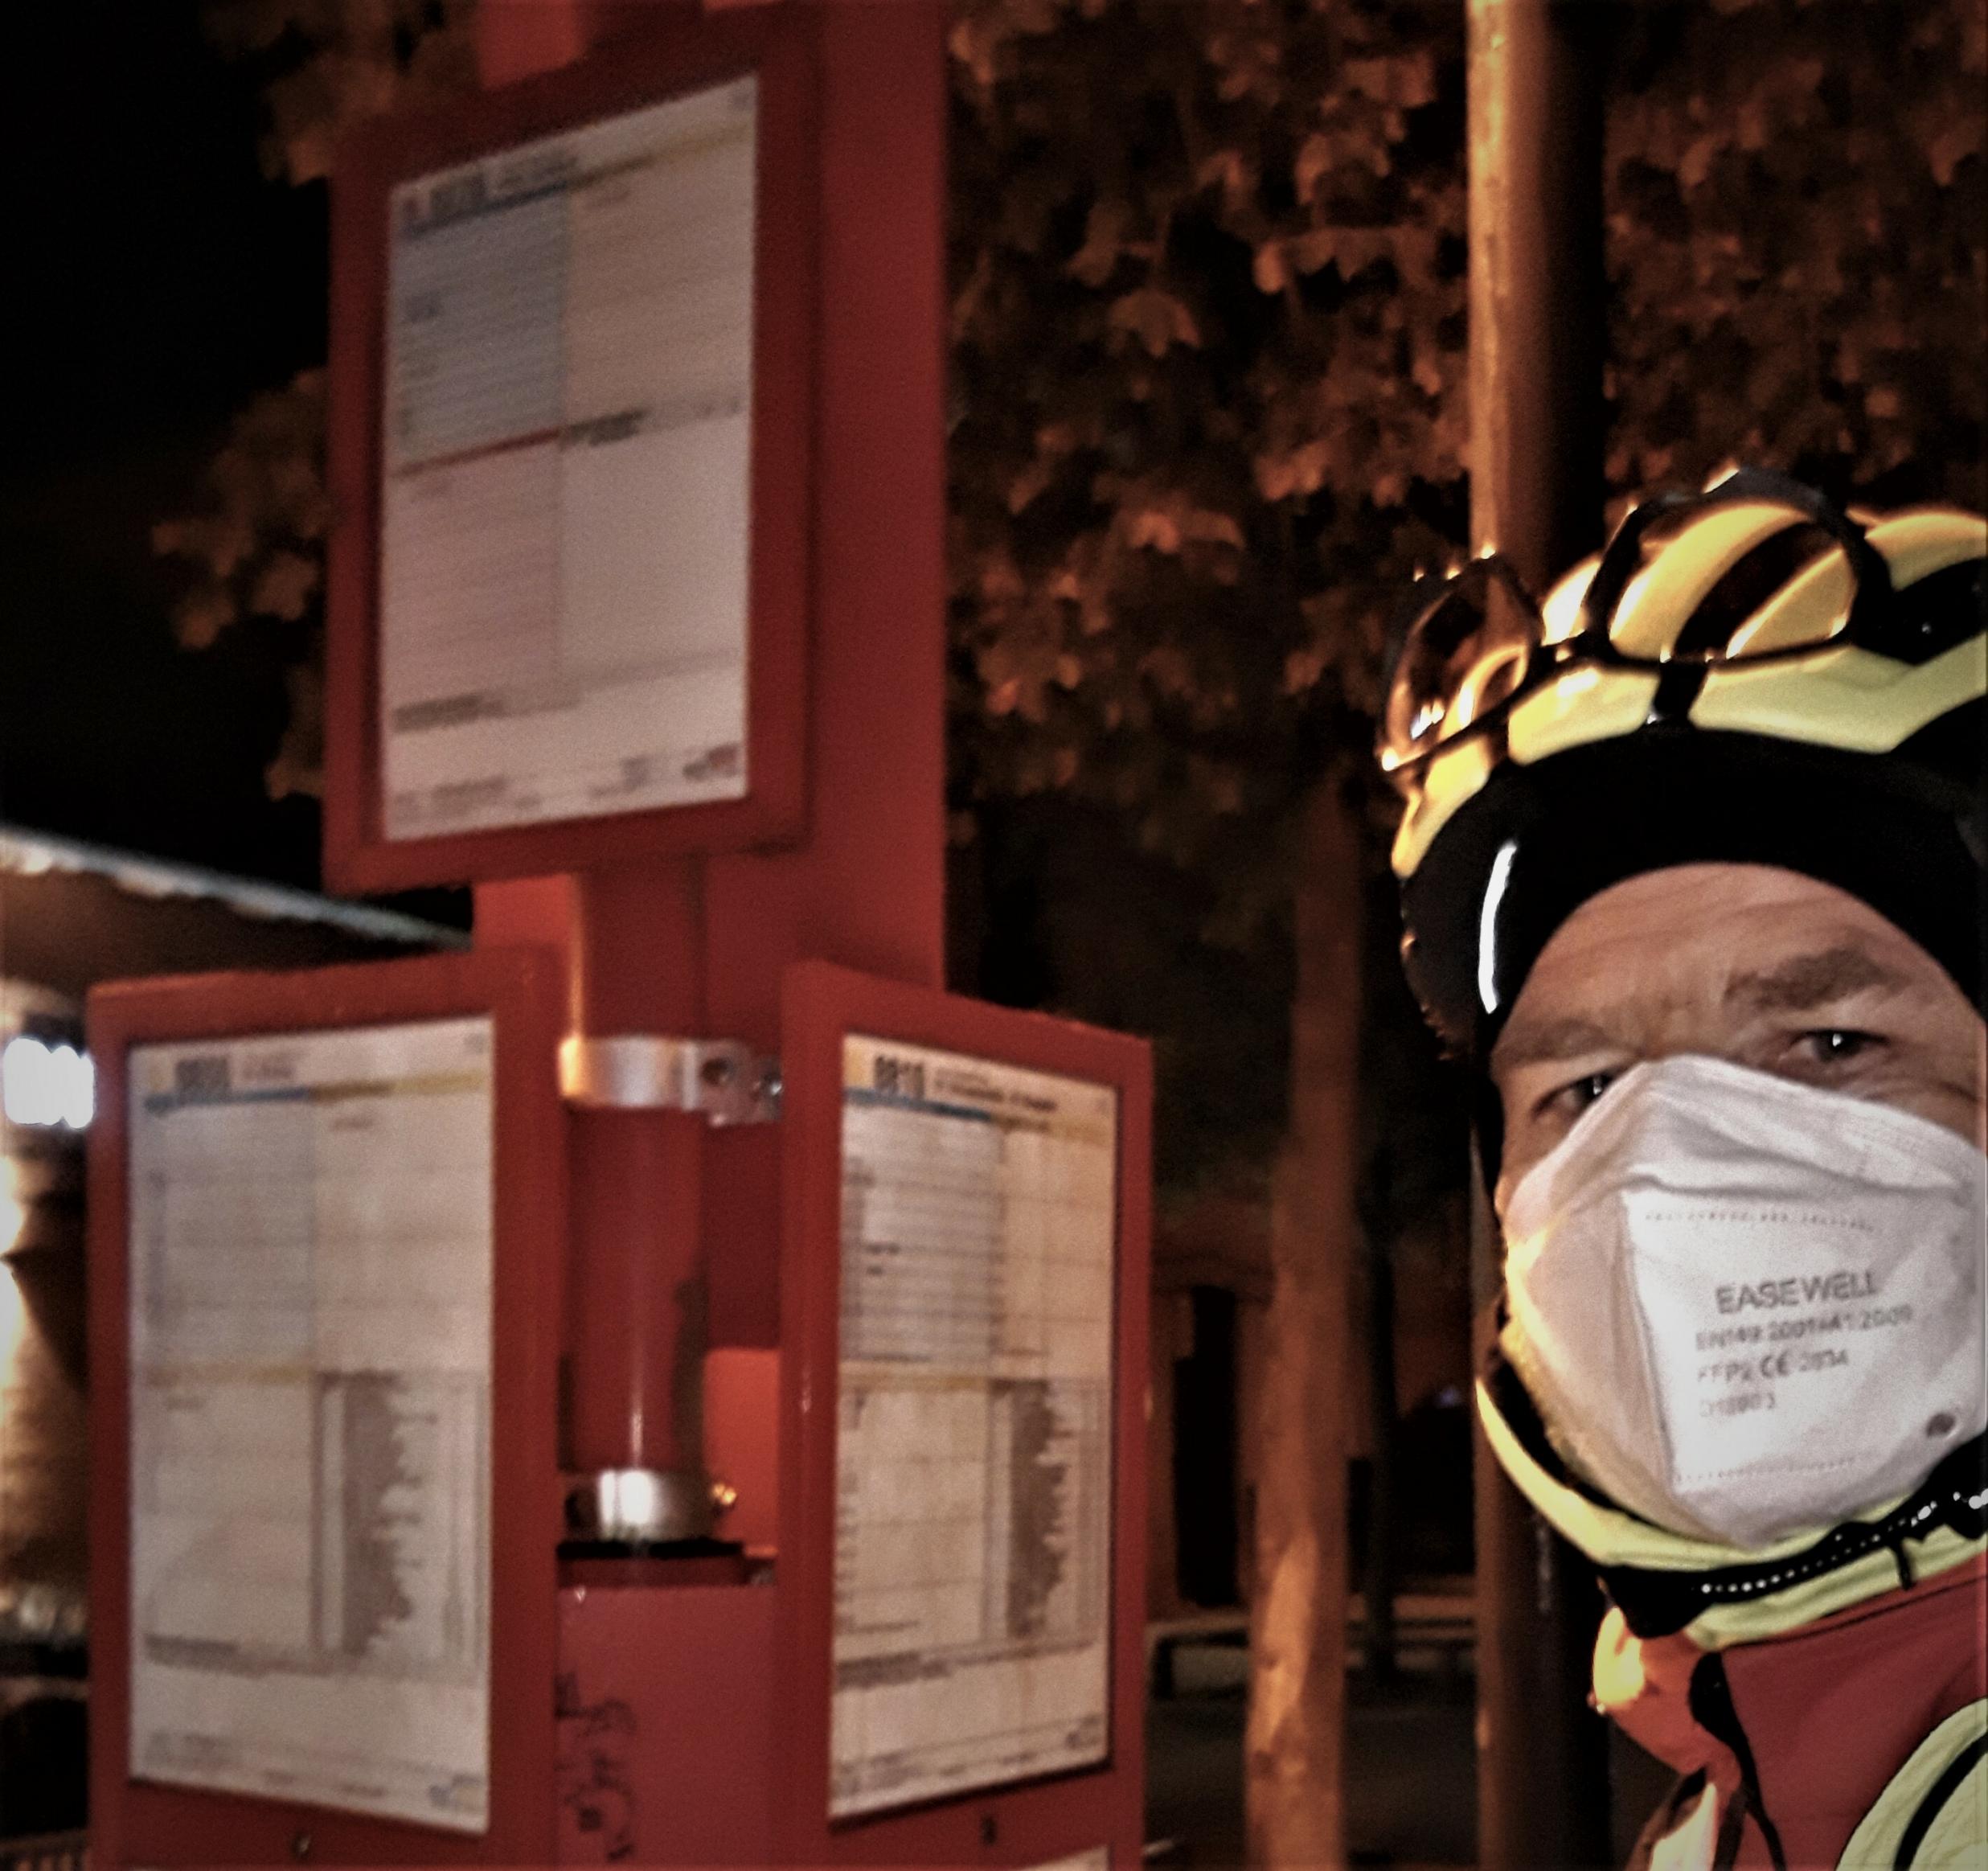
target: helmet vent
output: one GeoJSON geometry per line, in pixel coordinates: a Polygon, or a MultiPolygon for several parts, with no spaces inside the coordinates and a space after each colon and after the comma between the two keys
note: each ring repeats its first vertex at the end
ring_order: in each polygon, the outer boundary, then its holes
{"type": "MultiPolygon", "coordinates": [[[[1670,654],[1679,659],[1716,657],[1728,649],[1736,634],[1801,572],[1827,552],[1839,549],[1831,535],[1822,527],[1804,522],[1785,527],[1742,554],[1715,584],[1679,630],[1670,654]]],[[[1834,631],[1824,629],[1817,636],[1826,637],[1834,631]]]]}

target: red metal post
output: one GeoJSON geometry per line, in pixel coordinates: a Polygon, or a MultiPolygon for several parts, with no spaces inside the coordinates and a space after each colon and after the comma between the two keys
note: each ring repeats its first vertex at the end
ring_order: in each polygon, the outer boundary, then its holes
{"type": "MultiPolygon", "coordinates": [[[[709,1530],[707,1486],[697,1405],[708,1309],[701,1250],[704,1118],[695,1112],[629,1109],[570,1114],[572,1261],[568,1278],[563,1466],[582,1476],[636,1475],[654,1514],[642,1530],[659,1538],[699,1537],[709,1530]]],[[[575,876],[478,887],[476,903],[478,942],[551,940],[567,957],[572,1036],[582,1040],[702,1034],[705,1014],[702,860],[681,858],[575,876]]],[[[609,16],[588,0],[501,0],[478,14],[478,68],[488,86],[572,62],[588,50],[609,16]]]]}
{"type": "MultiPolygon", "coordinates": [[[[588,1110],[572,1114],[573,1261],[568,1291],[570,1377],[568,1460],[581,1474],[632,1471],[680,1478],[687,1499],[701,1508],[705,1463],[694,1397],[698,1394],[708,1309],[700,1238],[705,1118],[695,1111],[588,1110]]],[[[647,1034],[694,1036],[705,1031],[701,864],[682,859],[578,877],[570,894],[573,930],[570,958],[577,1036],[590,1039],[647,1034]]],[[[702,1532],[703,1514],[674,1522],[678,1532],[702,1532]]]]}
{"type": "MultiPolygon", "coordinates": [[[[926,0],[881,6],[832,0],[818,6],[824,96],[819,185],[818,432],[835,440],[815,463],[809,726],[810,827],[799,847],[476,888],[478,942],[551,941],[569,957],[576,1036],[718,1036],[778,1052],[780,978],[789,962],[815,957],[937,987],[944,970],[944,9],[926,0]]],[[[573,1268],[569,1289],[568,1461],[576,1471],[648,1470],[703,1485],[693,1368],[708,1341],[771,1344],[778,1327],[776,1210],[748,1217],[771,1154],[748,1134],[707,1136],[703,1119],[672,1112],[573,1114],[573,1268]],[[727,1244],[718,1292],[709,1292],[701,1238],[719,1227],[727,1244]]],[[[491,0],[478,15],[479,64],[486,85],[553,68],[618,33],[654,25],[662,10],[578,0],[491,0]]]]}
{"type": "Polygon", "coordinates": [[[822,447],[816,458],[810,834],[793,851],[717,856],[707,876],[710,1013],[715,1030],[773,1050],[778,1037],[780,980],[789,962],[816,958],[934,987],[944,977],[945,257],[945,9],[934,0],[830,0],[821,6],[822,83],[817,392],[822,447]]]}

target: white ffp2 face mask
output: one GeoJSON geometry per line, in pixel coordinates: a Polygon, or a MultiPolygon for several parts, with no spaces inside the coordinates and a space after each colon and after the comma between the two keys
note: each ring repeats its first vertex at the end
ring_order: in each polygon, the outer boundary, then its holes
{"type": "Polygon", "coordinates": [[[1749,1549],[1909,1492],[1943,1456],[1984,1428],[1984,1155],[1944,1126],[1892,1109],[1702,1057],[1687,1055],[1632,1069],[1516,1186],[1505,1218],[1511,1356],[1551,1429],[1578,1469],[1626,1508],[1670,1529],[1749,1549]]]}

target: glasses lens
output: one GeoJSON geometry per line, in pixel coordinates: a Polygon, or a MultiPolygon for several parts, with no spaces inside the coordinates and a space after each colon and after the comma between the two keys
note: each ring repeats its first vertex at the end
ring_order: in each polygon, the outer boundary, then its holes
{"type": "Polygon", "coordinates": [[[1445,584],[1410,627],[1389,697],[1385,739],[1388,764],[1398,765],[1468,728],[1510,696],[1519,684],[1541,632],[1537,608],[1503,562],[1489,558],[1477,560],[1445,584]]]}

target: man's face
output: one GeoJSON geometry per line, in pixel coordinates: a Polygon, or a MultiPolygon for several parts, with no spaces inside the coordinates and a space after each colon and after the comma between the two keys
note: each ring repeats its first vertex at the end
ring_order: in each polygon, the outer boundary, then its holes
{"type": "Polygon", "coordinates": [[[1587,901],[1555,933],[1530,974],[1490,1057],[1503,1111],[1506,1137],[1496,1202],[1501,1214],[1523,1174],[1551,1151],[1613,1081],[1636,1064],[1680,1054],[1704,1055],[1909,1111],[1983,1145],[1988,1028],[1949,975],[1911,938],[1855,897],[1796,873],[1759,866],[1716,864],[1675,868],[1629,879],[1587,901]]]}

